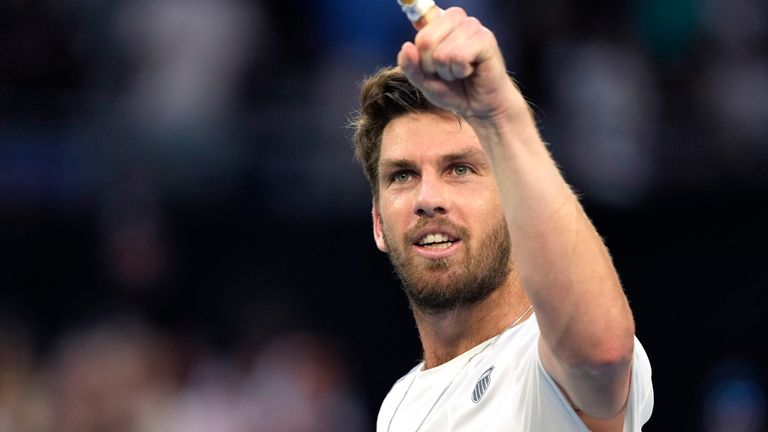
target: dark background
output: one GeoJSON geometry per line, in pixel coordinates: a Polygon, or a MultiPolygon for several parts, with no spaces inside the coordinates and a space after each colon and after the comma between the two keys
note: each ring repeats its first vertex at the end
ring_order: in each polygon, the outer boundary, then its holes
{"type": "MultiPolygon", "coordinates": [[[[400,44],[415,34],[394,1],[282,2],[192,0],[120,1],[4,1],[0,3],[0,387],[0,421],[19,431],[52,429],[7,412],[43,413],[62,422],[62,402],[84,378],[72,370],[67,353],[99,334],[124,336],[129,353],[137,340],[161,341],[158,358],[174,378],[161,393],[170,406],[196,392],[202,365],[219,364],[207,384],[225,382],[232,400],[261,390],[255,376],[273,346],[289,347],[265,376],[276,376],[289,359],[321,359],[332,366],[296,383],[315,404],[334,387],[350,401],[334,420],[347,426],[285,430],[371,430],[379,404],[393,382],[420,359],[419,341],[407,304],[386,258],[372,243],[368,187],[353,158],[346,120],[354,108],[361,77],[394,60],[400,44]]],[[[766,430],[766,331],[768,152],[768,4],[759,0],[517,1],[467,0],[441,4],[460,4],[495,31],[512,72],[534,107],[545,139],[611,251],[636,317],[638,335],[652,361],[656,406],[645,431],[766,430]]],[[[117,415],[89,414],[63,422],[72,430],[147,430],[129,421],[146,407],[121,406],[122,385],[146,394],[128,378],[113,387],[96,373],[93,394],[115,401],[117,415]]],[[[209,426],[215,430],[266,430],[255,420],[248,426],[209,426]]],[[[91,359],[114,346],[96,344],[91,359]]],[[[218,404],[208,414],[232,417],[218,404]]],[[[291,414],[303,408],[283,404],[280,408],[291,414]]],[[[138,360],[154,372],[155,362],[138,360]]]]}

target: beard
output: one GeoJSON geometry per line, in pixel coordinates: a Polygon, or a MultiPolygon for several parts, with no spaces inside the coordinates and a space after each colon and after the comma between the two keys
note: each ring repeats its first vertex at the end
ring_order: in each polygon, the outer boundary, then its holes
{"type": "Polygon", "coordinates": [[[477,252],[471,249],[467,230],[445,219],[422,220],[404,235],[402,243],[393,242],[384,229],[384,240],[390,252],[389,256],[395,270],[410,301],[420,309],[428,313],[438,313],[474,305],[485,299],[506,281],[511,271],[510,256],[510,241],[506,222],[502,215],[481,239],[477,252]],[[427,225],[449,228],[451,232],[457,234],[463,246],[462,254],[456,254],[442,259],[428,259],[415,254],[410,247],[413,234],[427,225]]]}

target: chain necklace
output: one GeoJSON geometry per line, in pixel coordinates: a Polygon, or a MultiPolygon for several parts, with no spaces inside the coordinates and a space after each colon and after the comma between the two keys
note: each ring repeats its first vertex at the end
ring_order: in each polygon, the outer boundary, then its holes
{"type": "MultiPolygon", "coordinates": [[[[414,432],[419,432],[435,407],[452,385],[457,377],[470,362],[476,357],[495,344],[498,339],[509,330],[516,325],[530,312],[533,307],[532,303],[522,314],[517,317],[513,323],[496,336],[478,352],[474,354],[463,364],[438,396],[414,432]]],[[[406,398],[418,375],[418,373],[414,373],[414,377],[409,384],[403,396],[397,405],[389,421],[387,428],[387,432],[389,432],[394,419],[401,405],[406,398]]]]}

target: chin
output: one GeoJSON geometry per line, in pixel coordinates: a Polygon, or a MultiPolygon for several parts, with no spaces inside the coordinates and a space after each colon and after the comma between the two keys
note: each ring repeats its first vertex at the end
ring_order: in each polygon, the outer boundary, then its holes
{"type": "Polygon", "coordinates": [[[474,305],[485,299],[496,287],[468,284],[453,274],[444,274],[437,277],[433,276],[422,277],[403,284],[403,288],[411,302],[421,310],[428,313],[437,313],[444,312],[474,305]]]}

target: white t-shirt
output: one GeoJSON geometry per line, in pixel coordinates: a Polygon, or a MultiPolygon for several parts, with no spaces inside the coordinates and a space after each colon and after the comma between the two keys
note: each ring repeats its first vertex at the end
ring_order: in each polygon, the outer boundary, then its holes
{"type": "MultiPolygon", "coordinates": [[[[508,330],[495,340],[486,341],[446,363],[424,371],[422,362],[394,384],[381,406],[377,421],[377,432],[444,432],[448,431],[571,432],[587,432],[588,430],[542,365],[538,351],[539,325],[534,315],[523,323],[508,330]]],[[[638,432],[651,415],[654,401],[649,360],[640,342],[635,337],[631,383],[624,425],[624,432],[638,432]]]]}

